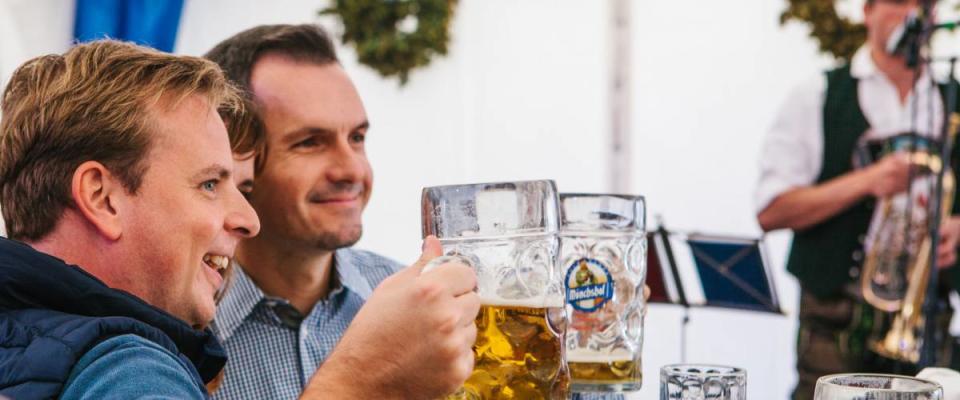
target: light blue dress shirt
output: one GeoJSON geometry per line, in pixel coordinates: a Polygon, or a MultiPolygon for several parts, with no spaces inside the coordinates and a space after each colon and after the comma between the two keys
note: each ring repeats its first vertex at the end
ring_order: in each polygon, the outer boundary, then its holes
{"type": "Polygon", "coordinates": [[[370,252],[348,249],[335,251],[334,266],[337,286],[328,296],[317,303],[308,315],[304,316],[284,299],[266,296],[240,268],[235,268],[235,282],[220,304],[212,327],[229,355],[222,386],[214,394],[214,399],[296,399],[317,369],[329,355],[356,314],[378,284],[401,267],[398,263],[370,252]]]}
{"type": "MultiPolygon", "coordinates": [[[[317,303],[309,314],[304,316],[284,299],[266,296],[240,268],[235,268],[235,282],[220,304],[212,328],[229,354],[223,384],[214,394],[213,399],[297,399],[314,373],[329,355],[356,314],[377,285],[389,275],[402,268],[400,264],[370,252],[347,249],[335,251],[334,267],[339,285],[324,299],[317,303]]],[[[610,399],[622,399],[621,395],[579,394],[572,397],[579,400],[610,399]]]]}

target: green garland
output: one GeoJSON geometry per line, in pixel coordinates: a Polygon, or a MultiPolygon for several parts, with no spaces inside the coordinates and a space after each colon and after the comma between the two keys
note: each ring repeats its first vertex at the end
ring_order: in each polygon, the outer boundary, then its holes
{"type": "Polygon", "coordinates": [[[352,45],[356,50],[359,62],[373,68],[384,77],[397,76],[402,86],[408,81],[410,71],[416,68],[428,65],[435,55],[446,55],[450,38],[449,27],[456,0],[332,0],[333,6],[320,11],[320,15],[335,15],[341,18],[344,29],[341,39],[342,43],[352,45]]]}
{"type": "Polygon", "coordinates": [[[780,20],[781,26],[792,20],[798,20],[811,25],[810,36],[818,42],[820,51],[831,54],[838,59],[848,61],[866,40],[866,29],[864,25],[852,22],[848,19],[840,16],[835,9],[834,0],[788,0],[788,7],[781,15],[780,20]]]}

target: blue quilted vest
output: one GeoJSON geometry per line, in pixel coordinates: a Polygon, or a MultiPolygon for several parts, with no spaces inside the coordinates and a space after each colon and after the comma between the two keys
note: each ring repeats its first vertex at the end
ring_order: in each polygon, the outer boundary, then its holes
{"type": "Polygon", "coordinates": [[[106,339],[123,334],[136,334],[165,348],[194,367],[190,372],[199,386],[213,379],[225,365],[226,355],[220,344],[209,330],[198,331],[180,320],[128,293],[112,289],[81,269],[15,241],[0,238],[0,394],[13,399],[45,399],[57,397],[76,363],[87,351],[106,339]]]}

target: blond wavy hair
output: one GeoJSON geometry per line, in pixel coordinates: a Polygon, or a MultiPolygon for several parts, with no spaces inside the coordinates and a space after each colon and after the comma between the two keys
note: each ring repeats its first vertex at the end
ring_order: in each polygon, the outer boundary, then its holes
{"type": "Polygon", "coordinates": [[[226,79],[217,64],[201,58],[173,55],[125,42],[103,40],[78,45],[62,55],[46,55],[28,61],[15,71],[0,100],[0,206],[10,239],[39,240],[54,229],[64,210],[74,204],[70,191],[73,173],[80,164],[87,161],[99,161],[118,178],[129,193],[136,193],[149,166],[146,159],[153,143],[151,133],[157,122],[151,110],[172,108],[187,96],[200,95],[223,112],[235,112],[242,104],[236,90],[226,79]]]}

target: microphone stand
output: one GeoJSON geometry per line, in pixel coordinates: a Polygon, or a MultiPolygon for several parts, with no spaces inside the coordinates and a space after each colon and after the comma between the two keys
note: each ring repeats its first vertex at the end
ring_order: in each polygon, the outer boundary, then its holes
{"type": "MultiPolygon", "coordinates": [[[[936,173],[936,181],[930,197],[928,213],[928,235],[931,245],[928,265],[930,269],[924,301],[922,306],[923,326],[920,358],[918,365],[919,369],[936,365],[937,360],[938,340],[942,339],[937,331],[939,308],[939,286],[938,249],[941,237],[940,233],[944,187],[943,180],[946,171],[952,164],[952,150],[957,129],[960,124],[960,115],[956,114],[958,91],[958,85],[954,84],[954,75],[956,67],[957,57],[950,57],[949,62],[948,84],[944,96],[944,113],[940,136],[940,153],[941,167],[936,173]]],[[[937,24],[933,20],[933,1],[922,1],[923,18],[919,27],[906,26],[907,30],[920,28],[912,33],[916,36],[906,44],[905,62],[909,67],[916,67],[921,64],[929,65],[933,60],[923,60],[923,49],[929,50],[932,33],[940,28],[952,30],[960,25],[960,20],[937,24]]]]}
{"type": "MultiPolygon", "coordinates": [[[[921,314],[924,318],[920,354],[918,365],[920,369],[936,364],[936,328],[938,275],[937,264],[937,245],[940,239],[939,230],[943,187],[942,180],[948,161],[943,161],[930,197],[928,205],[928,238],[932,244],[928,260],[929,275],[921,314]]],[[[909,17],[904,21],[902,36],[895,45],[888,47],[888,52],[901,53],[904,57],[906,66],[916,69],[911,89],[915,101],[920,94],[915,91],[917,82],[923,71],[932,61],[923,59],[923,49],[929,49],[932,33],[939,28],[932,19],[932,2],[923,1],[919,20],[909,17]]],[[[947,142],[947,117],[955,107],[954,87],[950,84],[944,108],[944,125],[941,131],[941,160],[949,160],[950,147],[947,142]]],[[[912,214],[910,210],[913,203],[912,186],[915,171],[911,164],[908,177],[907,223],[905,227],[905,247],[910,236],[912,214]]],[[[915,128],[917,124],[917,109],[914,105],[911,126],[916,134],[915,128]]],[[[898,262],[905,267],[909,264],[909,257],[905,251],[898,262]]],[[[901,369],[901,361],[894,359],[894,371],[899,374],[901,369]]],[[[952,82],[954,63],[951,62],[950,82],[952,82]]],[[[914,138],[909,150],[914,151],[916,138],[914,138]]],[[[906,267],[902,272],[907,275],[906,267]]]]}
{"type": "Polygon", "coordinates": [[[937,360],[938,338],[937,325],[937,315],[939,311],[939,288],[938,249],[940,241],[940,230],[942,219],[942,205],[944,188],[943,179],[946,171],[952,164],[951,154],[957,130],[957,121],[958,117],[956,111],[958,91],[953,78],[956,69],[957,57],[952,57],[949,61],[948,83],[944,103],[944,119],[940,135],[941,146],[940,151],[941,167],[937,173],[934,192],[930,199],[930,205],[932,212],[929,221],[929,235],[931,246],[928,265],[931,269],[927,284],[927,289],[923,307],[924,323],[923,342],[920,360],[918,364],[921,369],[927,367],[936,365],[937,360]]]}
{"type": "MultiPolygon", "coordinates": [[[[943,179],[947,170],[952,164],[952,151],[960,117],[956,114],[958,90],[954,80],[957,58],[952,56],[949,60],[949,69],[944,104],[943,122],[940,134],[940,154],[941,166],[937,175],[929,206],[933,208],[928,213],[929,219],[928,229],[931,246],[928,268],[930,268],[922,311],[924,318],[923,339],[918,367],[923,368],[936,365],[939,346],[938,341],[942,339],[937,331],[939,308],[939,285],[938,250],[941,237],[940,230],[942,221],[944,184],[943,179]]],[[[958,26],[956,22],[936,24],[933,20],[933,2],[923,1],[924,18],[924,31],[915,46],[911,46],[911,54],[907,58],[914,57],[919,60],[921,47],[929,48],[930,37],[936,29],[952,29],[958,26]]],[[[948,214],[952,211],[946,210],[948,214]]]]}

